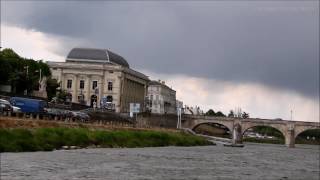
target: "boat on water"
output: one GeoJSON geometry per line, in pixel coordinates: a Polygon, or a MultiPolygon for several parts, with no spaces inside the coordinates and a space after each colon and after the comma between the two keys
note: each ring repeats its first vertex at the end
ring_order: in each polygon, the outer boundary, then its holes
{"type": "Polygon", "coordinates": [[[244,147],[244,144],[235,144],[229,143],[231,144],[223,144],[224,146],[231,147],[244,147]]]}

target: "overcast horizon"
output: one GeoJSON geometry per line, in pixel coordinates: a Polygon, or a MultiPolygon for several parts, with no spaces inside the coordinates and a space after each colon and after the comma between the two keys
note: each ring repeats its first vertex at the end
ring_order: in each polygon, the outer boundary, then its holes
{"type": "Polygon", "coordinates": [[[293,120],[308,121],[319,121],[319,1],[238,1],[203,1],[199,2],[191,1],[158,2],[124,1],[119,2],[109,1],[80,2],[26,1],[1,1],[1,48],[11,48],[20,55],[24,57],[49,61],[63,61],[70,50],[75,47],[102,48],[108,49],[124,57],[133,69],[138,70],[149,76],[153,80],[163,79],[168,86],[177,91],[177,99],[190,106],[199,106],[206,111],[210,109],[228,114],[229,110],[239,107],[253,117],[276,119],[274,118],[290,119],[290,111],[293,110],[293,120]]]}

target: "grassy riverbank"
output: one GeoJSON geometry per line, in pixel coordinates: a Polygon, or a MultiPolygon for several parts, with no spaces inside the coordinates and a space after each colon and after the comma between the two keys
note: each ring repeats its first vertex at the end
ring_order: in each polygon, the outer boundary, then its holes
{"type": "Polygon", "coordinates": [[[77,146],[83,148],[90,146],[110,147],[108,148],[117,147],[148,147],[171,146],[189,146],[210,145],[211,143],[200,137],[195,136],[179,132],[174,132],[146,131],[124,130],[107,131],[99,130],[91,130],[84,128],[40,128],[36,129],[0,129],[0,152],[15,152],[38,151],[50,151],[56,149],[60,149],[64,146],[77,146]]]}

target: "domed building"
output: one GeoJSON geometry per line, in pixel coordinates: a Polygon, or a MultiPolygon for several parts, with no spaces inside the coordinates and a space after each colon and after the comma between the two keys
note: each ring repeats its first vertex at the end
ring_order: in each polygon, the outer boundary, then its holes
{"type": "Polygon", "coordinates": [[[84,104],[90,106],[105,107],[114,109],[117,112],[129,112],[129,103],[140,103],[141,107],[144,107],[144,99],[147,94],[147,85],[150,80],[147,76],[130,68],[129,64],[124,58],[117,54],[106,49],[78,48],[73,48],[66,57],[66,62],[47,62],[52,72],[52,77],[56,79],[60,82],[60,87],[68,93],[68,100],[72,102],[84,104]]]}

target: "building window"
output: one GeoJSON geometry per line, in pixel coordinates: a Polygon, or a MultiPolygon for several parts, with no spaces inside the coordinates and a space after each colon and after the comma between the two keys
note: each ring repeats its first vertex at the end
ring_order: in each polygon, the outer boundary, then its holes
{"type": "Polygon", "coordinates": [[[93,81],[92,88],[93,90],[97,88],[97,81],[93,81]]]}
{"type": "Polygon", "coordinates": [[[106,101],[108,102],[112,102],[113,101],[113,97],[111,96],[107,96],[106,101]]]}
{"type": "Polygon", "coordinates": [[[108,83],[108,91],[112,91],[113,85],[113,84],[110,80],[108,83]]]}
{"type": "Polygon", "coordinates": [[[67,88],[70,89],[72,88],[72,80],[68,79],[70,80],[67,80],[67,88]]]}
{"type": "Polygon", "coordinates": [[[84,80],[80,80],[80,89],[84,89],[84,80]]]}
{"type": "Polygon", "coordinates": [[[81,95],[78,95],[78,102],[82,104],[84,103],[84,100],[85,98],[83,94],[79,94],[81,95]]]}
{"type": "Polygon", "coordinates": [[[70,93],[69,92],[66,96],[66,102],[71,102],[72,100],[72,94],[70,93]]]}

